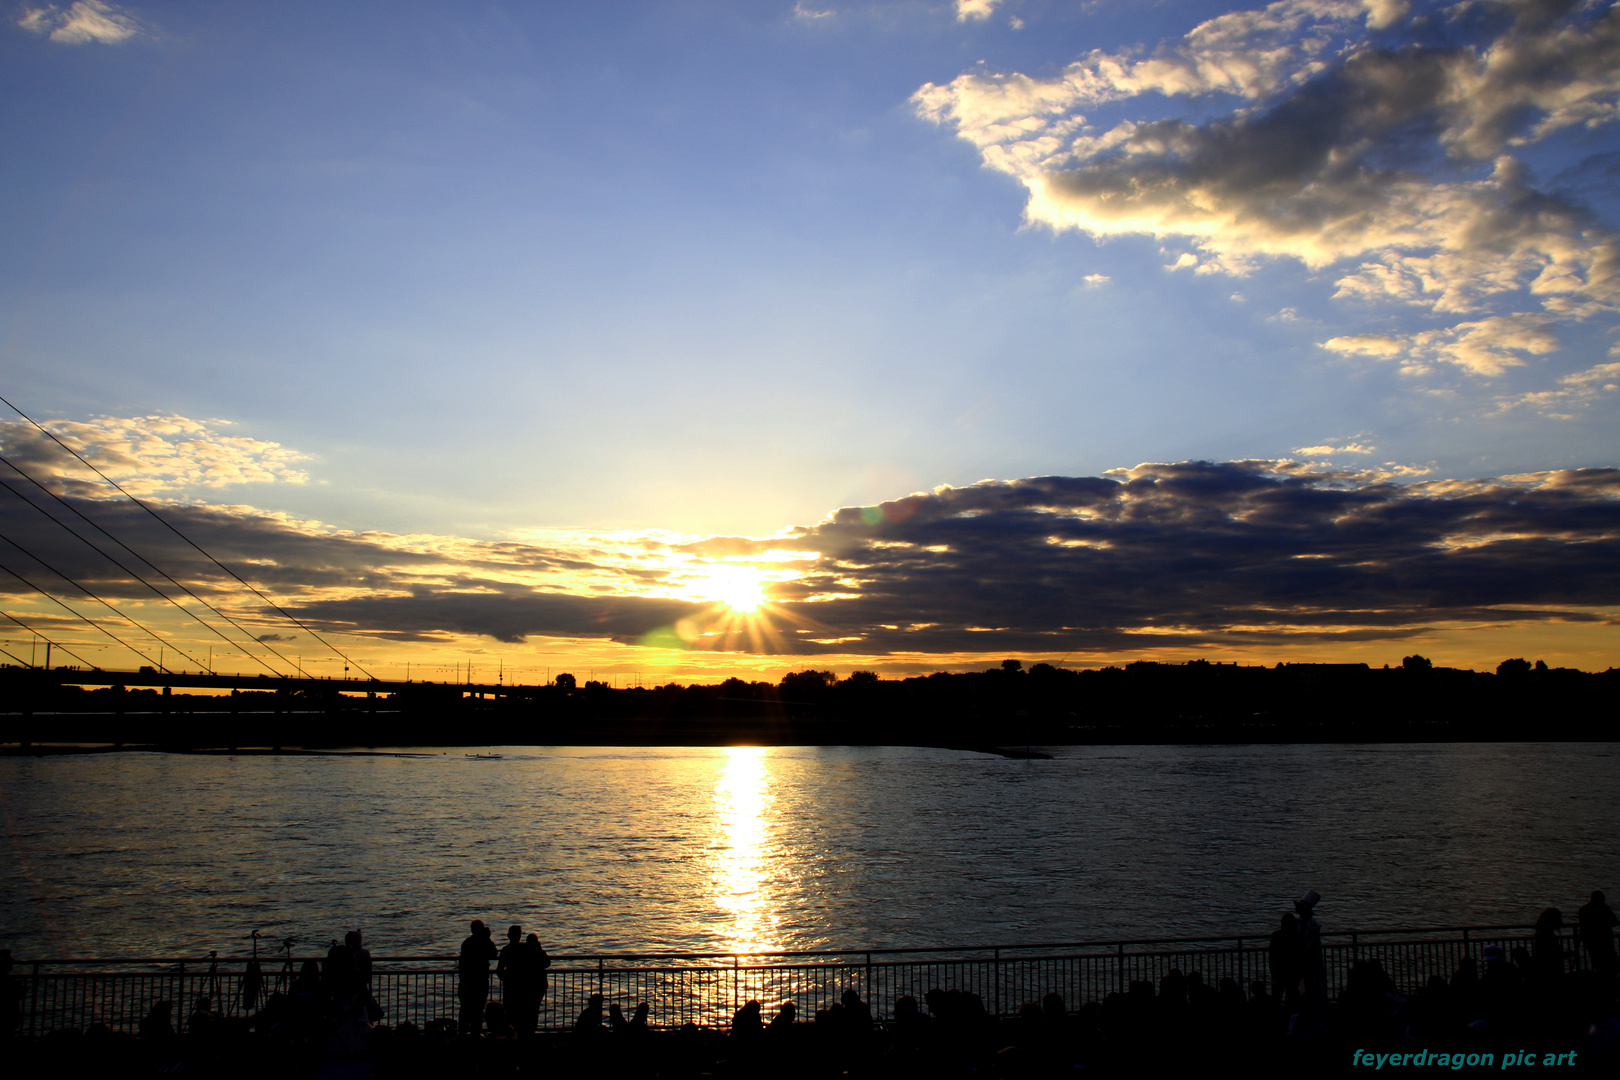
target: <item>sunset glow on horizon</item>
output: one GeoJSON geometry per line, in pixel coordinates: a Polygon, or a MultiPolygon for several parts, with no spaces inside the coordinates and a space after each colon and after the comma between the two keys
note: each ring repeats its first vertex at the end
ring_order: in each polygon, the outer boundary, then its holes
{"type": "Polygon", "coordinates": [[[216,8],[102,2],[13,11],[0,25],[5,136],[15,167],[0,272],[3,479],[0,663],[279,674],[543,683],[563,672],[616,685],[766,679],[804,668],[900,676],[1024,661],[1095,667],[1141,659],[1398,664],[1405,654],[1483,671],[1517,656],[1592,671],[1620,664],[1620,75],[1620,6],[1354,0],[1043,5],[1032,0],[642,5],[606,20],[577,5],[216,8]]]}

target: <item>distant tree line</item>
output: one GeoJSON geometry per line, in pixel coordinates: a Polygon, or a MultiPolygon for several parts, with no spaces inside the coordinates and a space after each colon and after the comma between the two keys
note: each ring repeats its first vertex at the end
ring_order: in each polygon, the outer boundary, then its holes
{"type": "Polygon", "coordinates": [[[1365,664],[1279,663],[1271,667],[1194,660],[1183,664],[1142,661],[1097,669],[1073,669],[1009,659],[987,670],[890,679],[859,670],[844,678],[813,668],[789,673],[775,683],[731,678],[718,683],[619,689],[564,673],[545,687],[512,687],[475,697],[457,684],[420,683],[371,698],[351,696],[363,683],[316,683],[308,687],[207,697],[118,687],[26,686],[29,669],[0,669],[0,742],[59,739],[226,745],[707,743],[734,741],[934,745],[976,747],[1074,743],[1575,739],[1614,740],[1620,669],[1591,673],[1513,658],[1486,672],[1439,667],[1414,654],[1395,667],[1372,668],[1365,664]]]}

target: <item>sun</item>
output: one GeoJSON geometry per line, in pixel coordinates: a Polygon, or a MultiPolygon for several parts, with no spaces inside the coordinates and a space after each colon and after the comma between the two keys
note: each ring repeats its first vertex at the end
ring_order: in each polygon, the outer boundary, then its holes
{"type": "Polygon", "coordinates": [[[706,598],[723,604],[732,611],[745,614],[757,611],[767,598],[764,591],[765,579],[761,572],[751,567],[728,565],[717,565],[707,569],[703,576],[693,581],[691,589],[706,598]]]}

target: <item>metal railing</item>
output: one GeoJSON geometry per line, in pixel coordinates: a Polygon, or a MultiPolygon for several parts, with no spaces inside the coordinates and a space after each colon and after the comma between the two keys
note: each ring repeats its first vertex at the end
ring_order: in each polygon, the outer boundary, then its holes
{"type": "MultiPolygon", "coordinates": [[[[1232,977],[1246,992],[1251,981],[1268,981],[1268,936],[1175,938],[985,946],[758,953],[627,953],[554,956],[539,1022],[543,1030],[566,1030],[595,992],[626,1009],[646,1000],[654,1026],[723,1026],[743,1003],[754,998],[769,1006],[791,1000],[805,1020],[853,988],[880,1021],[892,1015],[895,1000],[906,993],[920,999],[932,987],[977,993],[990,1014],[1003,1017],[1053,991],[1072,1008],[1128,989],[1132,981],[1156,982],[1172,969],[1200,972],[1207,986],[1232,977]]],[[[72,959],[20,961],[14,974],[24,982],[22,1035],[101,1024],[132,1033],[155,1002],[169,1000],[178,1031],[199,997],[208,996],[214,1012],[230,1017],[246,1016],[242,992],[247,959],[72,959]]],[[[1450,976],[1466,956],[1479,962],[1485,945],[1530,947],[1534,927],[1509,925],[1325,932],[1322,936],[1329,997],[1341,992],[1352,963],[1376,958],[1401,990],[1415,991],[1432,975],[1450,976]]],[[[372,991],[390,1023],[457,1017],[459,1007],[455,959],[441,956],[374,957],[372,991]]],[[[261,999],[291,989],[294,975],[277,961],[266,964],[261,999]]],[[[1566,971],[1590,965],[1568,928],[1561,936],[1566,971]]],[[[493,973],[488,980],[491,1000],[501,997],[493,973]]]]}

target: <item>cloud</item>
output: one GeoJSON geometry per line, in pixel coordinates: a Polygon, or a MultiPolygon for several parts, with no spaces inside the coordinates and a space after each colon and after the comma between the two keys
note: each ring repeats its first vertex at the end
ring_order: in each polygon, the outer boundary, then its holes
{"type": "Polygon", "coordinates": [[[1322,347],[1343,354],[1372,356],[1377,358],[1386,359],[1400,355],[1403,350],[1403,342],[1393,335],[1369,333],[1336,337],[1322,343],[1322,347]]]}
{"type": "Polygon", "coordinates": [[[1112,280],[1110,276],[1099,273],[1091,273],[1083,276],[1082,281],[1087,288],[1096,288],[1107,284],[1112,280]]]}
{"type": "Polygon", "coordinates": [[[1377,447],[1371,447],[1355,441],[1350,441],[1341,446],[1336,447],[1330,444],[1322,444],[1311,446],[1295,448],[1292,453],[1306,457],[1323,457],[1339,454],[1347,454],[1368,455],[1375,451],[1377,447]]]}
{"type": "Polygon", "coordinates": [[[117,44],[145,33],[142,22],[128,10],[100,0],[78,0],[65,10],[51,4],[41,8],[25,8],[16,25],[24,29],[63,44],[83,44],[88,43],[117,44]]]}
{"type": "MultiPolygon", "coordinates": [[[[102,417],[85,422],[50,420],[43,425],[98,468],[139,496],[186,488],[216,488],[234,484],[282,482],[304,483],[308,475],[294,465],[306,457],[274,442],[224,434],[216,429],[228,425],[223,421],[198,421],[175,415],[124,418],[102,417]]],[[[55,490],[89,497],[116,498],[118,494],[39,430],[21,420],[0,422],[0,453],[33,476],[49,482],[55,490]]],[[[15,476],[0,466],[0,480],[15,476]]]]}
{"type": "Polygon", "coordinates": [[[1552,318],[1537,314],[1518,314],[1460,323],[1448,328],[1406,334],[1368,334],[1334,338],[1321,344],[1332,352],[1401,360],[1403,373],[1426,374],[1435,363],[1450,364],[1478,376],[1495,376],[1524,363],[1523,355],[1540,356],[1556,351],[1560,343],[1551,330],[1552,318]]]}
{"type": "Polygon", "coordinates": [[[1516,397],[1504,398],[1498,402],[1498,413],[1521,407],[1533,408],[1556,419],[1574,419],[1577,410],[1591,405],[1603,397],[1620,391],[1620,362],[1610,362],[1593,366],[1583,371],[1567,374],[1559,378],[1556,389],[1527,393],[1516,397]]]}
{"type": "MultiPolygon", "coordinates": [[[[1051,476],[942,488],[867,507],[845,507],[821,522],[768,537],[696,536],[648,531],[594,533],[557,530],[501,540],[351,532],[240,507],[168,504],[164,512],[195,539],[317,629],[397,641],[445,641],[473,634],[513,643],[537,636],[768,654],[946,654],[967,651],[1137,651],[1158,646],[1397,638],[1437,625],[1599,620],[1620,602],[1620,469],[1586,469],[1482,480],[1398,483],[1400,468],[1349,470],[1285,460],[1144,464],[1092,477],[1051,476]],[[723,612],[702,591],[718,566],[760,575],[774,601],[752,623],[723,612]]],[[[169,569],[255,621],[264,634],[286,631],[256,600],[236,594],[218,572],[127,505],[81,501],[86,512],[139,547],[160,552],[169,569]]],[[[61,567],[122,603],[141,591],[85,549],[74,553],[57,540],[61,567]]],[[[0,532],[51,551],[50,526],[9,497],[0,506],[0,532]]]]}
{"type": "Polygon", "coordinates": [[[1491,318],[1579,320],[1620,311],[1620,237],[1566,197],[1540,190],[1514,152],[1570,127],[1600,128],[1620,117],[1620,9],[1613,4],[1504,4],[1517,17],[1496,28],[1478,5],[1456,4],[1400,41],[1405,4],[1282,0],[1259,9],[1222,15],[1147,53],[1094,51],[1050,77],[976,71],[918,89],[912,100],[920,116],[949,127],[978,149],[986,166],[1017,178],[1027,189],[1027,221],[1096,238],[1136,235],[1191,245],[1172,265],[1239,277],[1280,258],[1333,275],[1336,298],[1350,305],[1397,303],[1442,315],[1482,316],[1422,345],[1435,359],[1489,377],[1557,339],[1549,330],[1518,345],[1485,343],[1491,318]],[[1170,115],[1095,125],[1086,112],[1121,103],[1170,115]],[[1217,98],[1193,120],[1172,115],[1192,98],[1217,98]],[[1220,99],[1236,102],[1228,112],[1207,115],[1220,99]]]}
{"type": "Polygon", "coordinates": [[[796,0],[791,13],[795,18],[805,20],[819,20],[835,16],[837,12],[830,10],[818,10],[806,7],[801,0],[796,0]]]}
{"type": "Polygon", "coordinates": [[[957,21],[962,22],[987,20],[1003,0],[956,0],[955,8],[957,21]]]}

